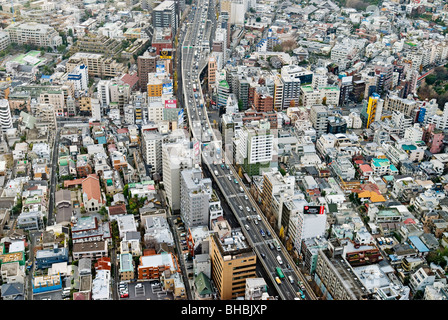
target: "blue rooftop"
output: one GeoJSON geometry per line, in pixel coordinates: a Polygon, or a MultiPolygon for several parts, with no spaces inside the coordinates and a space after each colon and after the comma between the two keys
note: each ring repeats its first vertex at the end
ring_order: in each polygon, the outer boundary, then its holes
{"type": "Polygon", "coordinates": [[[420,252],[429,252],[429,250],[426,246],[421,240],[419,237],[415,236],[410,236],[409,239],[411,243],[411,246],[415,248],[420,252]]]}

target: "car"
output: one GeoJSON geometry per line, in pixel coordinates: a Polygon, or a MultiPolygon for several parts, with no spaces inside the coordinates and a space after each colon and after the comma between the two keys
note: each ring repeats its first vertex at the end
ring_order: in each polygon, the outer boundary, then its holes
{"type": "Polygon", "coordinates": [[[237,184],[238,184],[238,183],[237,179],[234,179],[234,183],[237,184]]]}
{"type": "Polygon", "coordinates": [[[266,257],[267,256],[263,253],[261,253],[262,258],[265,259],[266,257]]]}
{"type": "Polygon", "coordinates": [[[250,230],[250,229],[249,225],[246,224],[245,226],[246,230],[250,230]]]}
{"type": "Polygon", "coordinates": [[[240,209],[238,210],[243,210],[242,206],[237,207],[240,209]]]}
{"type": "Polygon", "coordinates": [[[124,293],[120,295],[120,298],[128,298],[129,296],[129,294],[128,293],[124,293]]]}
{"type": "Polygon", "coordinates": [[[274,248],[274,247],[272,243],[269,243],[269,247],[272,251],[274,248]]]}
{"type": "Polygon", "coordinates": [[[271,235],[271,234],[269,230],[266,230],[266,234],[269,238],[271,235]]]}
{"type": "Polygon", "coordinates": [[[253,212],[257,212],[256,211],[255,207],[252,208],[253,212]]]}
{"type": "Polygon", "coordinates": [[[249,213],[250,212],[250,208],[248,207],[246,207],[246,209],[249,213]]]}
{"type": "Polygon", "coordinates": [[[231,181],[232,180],[231,176],[228,176],[228,180],[231,181]]]}
{"type": "Polygon", "coordinates": [[[248,199],[247,195],[244,195],[245,200],[249,200],[248,199]]]}

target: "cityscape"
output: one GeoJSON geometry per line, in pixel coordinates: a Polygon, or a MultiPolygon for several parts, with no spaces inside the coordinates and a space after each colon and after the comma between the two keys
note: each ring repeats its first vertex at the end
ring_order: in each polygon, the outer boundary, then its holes
{"type": "Polygon", "coordinates": [[[33,300],[255,301],[263,305],[228,305],[224,308],[187,306],[178,315],[262,315],[273,301],[291,301],[294,307],[312,300],[448,300],[448,4],[441,0],[73,0],[0,0],[0,300],[33,300]]]}

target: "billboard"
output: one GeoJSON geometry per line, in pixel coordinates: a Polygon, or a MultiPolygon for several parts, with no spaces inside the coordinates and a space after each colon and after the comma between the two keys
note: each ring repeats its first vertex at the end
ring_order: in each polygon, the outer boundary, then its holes
{"type": "Polygon", "coordinates": [[[200,143],[198,142],[197,141],[194,145],[194,154],[195,156],[199,156],[200,152],[200,143]]]}
{"type": "Polygon", "coordinates": [[[171,82],[166,82],[168,83],[163,83],[162,88],[162,94],[167,95],[173,94],[173,83],[171,82]]]}
{"type": "Polygon", "coordinates": [[[304,214],[324,214],[325,210],[325,207],[323,206],[304,206],[304,214]]]}
{"type": "Polygon", "coordinates": [[[162,49],[160,53],[160,59],[164,60],[168,59],[172,59],[172,49],[166,48],[164,49],[162,49]]]}
{"type": "Polygon", "coordinates": [[[165,108],[170,109],[172,109],[177,107],[177,100],[175,99],[171,99],[173,100],[166,100],[165,103],[165,108]]]}
{"type": "Polygon", "coordinates": [[[178,127],[181,127],[184,121],[184,109],[181,109],[178,113],[178,127]]]}
{"type": "Polygon", "coordinates": [[[156,75],[160,75],[165,74],[166,71],[165,64],[163,61],[157,61],[156,64],[156,75]]]}

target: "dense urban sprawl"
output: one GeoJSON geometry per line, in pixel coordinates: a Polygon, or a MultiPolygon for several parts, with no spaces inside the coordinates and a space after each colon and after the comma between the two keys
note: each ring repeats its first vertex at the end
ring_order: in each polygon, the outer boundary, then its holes
{"type": "Polygon", "coordinates": [[[441,0],[160,0],[68,0],[0,0],[0,300],[447,300],[448,211],[448,4],[441,0]]]}

